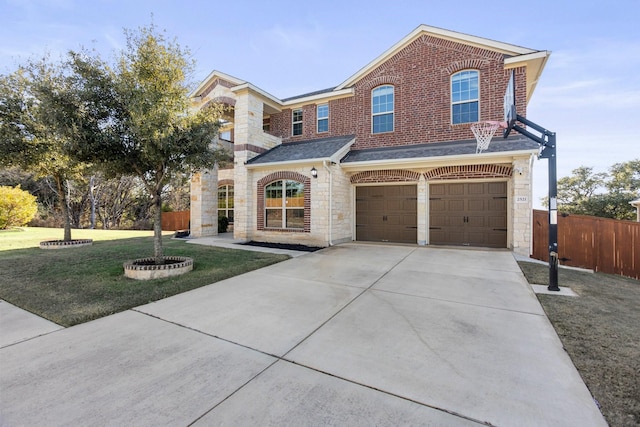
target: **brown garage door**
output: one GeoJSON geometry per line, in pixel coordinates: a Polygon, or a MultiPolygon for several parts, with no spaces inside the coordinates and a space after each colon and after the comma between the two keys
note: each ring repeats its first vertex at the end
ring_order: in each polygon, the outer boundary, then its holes
{"type": "Polygon", "coordinates": [[[401,243],[417,243],[417,187],[413,185],[402,185],[398,186],[369,186],[356,188],[356,240],[365,241],[396,242],[401,243]]]}
{"type": "Polygon", "coordinates": [[[505,248],[507,244],[507,182],[486,182],[484,183],[465,183],[431,184],[429,188],[430,202],[430,244],[459,245],[505,248]]]}

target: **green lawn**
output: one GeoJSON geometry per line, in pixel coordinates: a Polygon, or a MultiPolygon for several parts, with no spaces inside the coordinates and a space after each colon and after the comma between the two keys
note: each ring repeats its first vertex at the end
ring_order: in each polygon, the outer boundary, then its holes
{"type": "Polygon", "coordinates": [[[186,256],[194,258],[194,270],[184,275],[148,281],[138,281],[124,277],[122,263],[129,260],[153,255],[153,241],[150,231],[72,230],[73,239],[94,239],[93,246],[53,250],[43,250],[38,247],[41,240],[57,240],[62,238],[62,229],[48,229],[28,228],[23,231],[0,231],[0,299],[4,300],[63,326],[71,326],[164,298],[285,260],[289,256],[189,244],[184,241],[171,239],[172,233],[165,236],[163,241],[165,255],[186,256]]]}

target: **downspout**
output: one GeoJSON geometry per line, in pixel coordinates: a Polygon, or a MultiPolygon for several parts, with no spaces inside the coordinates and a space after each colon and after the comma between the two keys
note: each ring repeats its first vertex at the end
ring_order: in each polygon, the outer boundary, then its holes
{"type": "Polygon", "coordinates": [[[333,246],[332,239],[332,172],[330,168],[325,160],[323,160],[323,165],[324,169],[328,172],[329,176],[329,193],[328,216],[329,220],[328,235],[328,240],[329,246],[333,246]]]}

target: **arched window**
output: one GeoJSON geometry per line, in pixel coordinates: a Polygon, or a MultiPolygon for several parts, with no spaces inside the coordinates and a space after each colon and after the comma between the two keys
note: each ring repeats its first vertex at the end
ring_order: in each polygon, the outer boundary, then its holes
{"type": "Polygon", "coordinates": [[[218,217],[227,217],[230,223],[234,222],[234,185],[222,185],[218,187],[218,217]]]}
{"type": "Polygon", "coordinates": [[[376,88],[372,90],[372,133],[376,133],[393,132],[394,128],[394,87],[390,85],[384,85],[376,88]]]}
{"type": "Polygon", "coordinates": [[[454,74],[451,78],[451,99],[452,111],[451,109],[452,124],[456,124],[476,122],[479,120],[479,72],[475,70],[465,70],[454,74]]]}
{"type": "Polygon", "coordinates": [[[271,182],[264,187],[264,207],[265,211],[264,218],[264,227],[269,228],[296,229],[304,229],[304,213],[305,209],[304,196],[304,184],[298,181],[285,179],[271,182]]]}

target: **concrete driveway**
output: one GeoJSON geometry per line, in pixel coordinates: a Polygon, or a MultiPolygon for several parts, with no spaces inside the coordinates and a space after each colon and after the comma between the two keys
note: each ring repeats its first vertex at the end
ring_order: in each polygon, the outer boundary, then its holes
{"type": "MultiPolygon", "coordinates": [[[[90,425],[181,426],[237,425],[284,426],[324,425],[529,426],[606,426],[604,420],[510,252],[384,245],[342,244],[76,327],[46,331],[45,335],[0,347],[1,425],[90,425]]],[[[2,335],[13,326],[3,320],[2,335]]]]}

